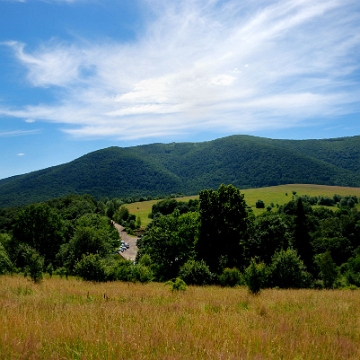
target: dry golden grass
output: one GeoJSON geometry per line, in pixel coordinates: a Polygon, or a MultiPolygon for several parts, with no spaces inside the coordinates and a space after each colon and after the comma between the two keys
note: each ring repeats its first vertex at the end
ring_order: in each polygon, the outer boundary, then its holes
{"type": "MultiPolygon", "coordinates": [[[[288,202],[292,199],[292,192],[295,191],[298,196],[306,195],[313,196],[325,196],[332,197],[335,193],[344,196],[351,195],[355,195],[360,198],[360,188],[343,187],[306,184],[291,184],[289,185],[284,185],[252,189],[240,189],[244,196],[247,205],[251,207],[256,215],[257,215],[267,210],[265,209],[256,209],[255,205],[258,199],[265,201],[265,207],[269,206],[271,203],[281,205],[282,205],[288,202]]],[[[138,202],[125,205],[131,214],[134,214],[140,217],[144,227],[152,221],[148,217],[149,213],[151,213],[152,205],[160,201],[161,200],[150,200],[152,201],[138,202]]],[[[179,201],[187,201],[198,198],[198,196],[187,196],[189,197],[175,198],[179,201]]]]}
{"type": "Polygon", "coordinates": [[[35,285],[22,277],[1,276],[0,284],[0,359],[303,359],[360,359],[360,298],[359,291],[266,290],[254,298],[243,288],[232,289],[213,287],[189,287],[185,293],[172,293],[164,284],[154,283],[145,285],[122,283],[93,284],[75,280],[47,279],[40,285],[35,285]]]}

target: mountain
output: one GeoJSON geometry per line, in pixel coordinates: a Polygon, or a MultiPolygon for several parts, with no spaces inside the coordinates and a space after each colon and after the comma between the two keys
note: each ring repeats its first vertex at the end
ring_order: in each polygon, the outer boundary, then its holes
{"type": "Polygon", "coordinates": [[[112,147],[96,151],[83,156],[71,162],[22,175],[0,180],[0,207],[20,205],[46,200],[71,193],[78,194],[90,194],[97,198],[121,198],[168,195],[173,193],[194,194],[205,188],[217,188],[221,183],[232,184],[240,188],[259,187],[293,183],[302,183],[360,187],[360,136],[320,140],[279,140],[248,136],[236,135],[211,141],[198,143],[180,143],[144,145],[124,148],[112,147]]]}

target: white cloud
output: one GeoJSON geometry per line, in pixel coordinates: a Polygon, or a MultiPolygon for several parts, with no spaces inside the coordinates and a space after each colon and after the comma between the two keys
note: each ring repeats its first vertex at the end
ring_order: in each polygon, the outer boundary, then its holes
{"type": "MultiPolygon", "coordinates": [[[[0,131],[0,137],[8,137],[17,136],[30,135],[35,134],[40,132],[40,130],[13,130],[11,131],[0,131]]],[[[1,115],[1,111],[0,113],[1,115]]]]}
{"type": "Polygon", "coordinates": [[[27,70],[27,79],[32,86],[62,89],[56,105],[25,106],[21,108],[0,108],[0,115],[60,123],[65,132],[77,137],[115,137],[123,139],[136,139],[204,131],[240,132],[274,128],[282,128],[305,125],[310,117],[313,122],[324,121],[324,117],[344,114],[359,110],[359,80],[351,77],[359,68],[360,20],[358,2],[351,0],[284,0],[259,2],[230,0],[189,0],[175,3],[163,0],[147,0],[152,13],[145,32],[136,42],[124,44],[115,42],[99,44],[88,43],[68,44],[54,41],[44,44],[34,51],[27,51],[25,44],[13,41],[6,44],[12,48],[17,59],[27,70]]]}
{"type": "Polygon", "coordinates": [[[24,153],[18,153],[17,155],[21,157],[25,155],[24,153]]]}

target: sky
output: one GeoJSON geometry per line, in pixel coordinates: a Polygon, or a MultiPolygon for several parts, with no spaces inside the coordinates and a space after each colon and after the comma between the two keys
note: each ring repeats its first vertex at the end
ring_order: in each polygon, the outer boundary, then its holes
{"type": "Polygon", "coordinates": [[[87,153],[111,146],[125,147],[153,143],[190,142],[207,141],[230,135],[240,134],[279,139],[316,139],[360,135],[360,0],[73,0],[0,0],[0,179],[41,169],[71,161],[87,153]]]}

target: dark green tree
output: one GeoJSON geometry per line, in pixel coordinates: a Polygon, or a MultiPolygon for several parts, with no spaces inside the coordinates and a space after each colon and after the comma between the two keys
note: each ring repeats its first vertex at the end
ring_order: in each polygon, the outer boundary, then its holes
{"type": "Polygon", "coordinates": [[[108,218],[104,216],[96,214],[87,214],[78,219],[74,235],[68,243],[63,245],[58,253],[57,260],[60,265],[65,265],[70,270],[72,270],[76,262],[81,260],[84,254],[97,254],[103,258],[113,253],[116,247],[119,247],[119,236],[117,231],[111,224],[108,218]]]}
{"type": "Polygon", "coordinates": [[[220,284],[223,286],[228,286],[233,287],[237,285],[242,285],[243,283],[243,277],[240,271],[236,268],[225,268],[222,273],[219,277],[220,284]]]}
{"type": "Polygon", "coordinates": [[[149,255],[151,259],[154,272],[157,280],[167,280],[176,277],[181,266],[188,260],[193,258],[195,254],[194,249],[195,243],[198,235],[199,221],[199,217],[197,213],[188,213],[181,215],[177,209],[173,214],[159,217],[150,224],[141,240],[138,244],[139,251],[137,260],[141,259],[142,256],[149,255]]]}
{"type": "Polygon", "coordinates": [[[75,274],[84,280],[89,281],[99,282],[103,282],[107,281],[107,269],[106,265],[105,260],[101,258],[99,254],[90,254],[86,255],[83,255],[80,261],[76,263],[74,270],[75,274]]]}
{"type": "Polygon", "coordinates": [[[308,227],[308,223],[302,200],[301,198],[297,198],[296,207],[294,223],[294,244],[293,242],[294,247],[297,251],[298,254],[303,261],[305,265],[308,269],[312,269],[313,261],[313,249],[311,243],[311,238],[308,227]]]}
{"type": "Polygon", "coordinates": [[[247,243],[247,252],[249,258],[253,257],[268,264],[271,262],[271,259],[275,252],[289,247],[291,243],[292,239],[291,229],[285,215],[274,214],[270,213],[265,213],[256,217],[253,224],[250,237],[247,243]]]}
{"type": "Polygon", "coordinates": [[[187,284],[198,285],[202,285],[211,284],[214,280],[214,274],[212,274],[209,268],[206,263],[202,259],[201,261],[189,260],[181,267],[179,273],[179,277],[184,280],[187,284]]]}
{"type": "Polygon", "coordinates": [[[58,212],[46,204],[32,204],[19,211],[14,225],[13,234],[13,241],[12,246],[14,254],[19,244],[24,243],[35,249],[39,254],[45,258],[45,263],[52,263],[61,245],[64,241],[64,233],[65,229],[64,224],[58,212]]]}
{"type": "Polygon", "coordinates": [[[200,207],[200,229],[199,240],[196,246],[198,260],[203,259],[209,266],[211,271],[219,273],[226,267],[235,267],[239,268],[243,267],[245,263],[244,256],[245,244],[248,237],[248,230],[250,218],[243,194],[236,188],[232,185],[221,185],[218,190],[204,190],[199,193],[200,207]]]}

